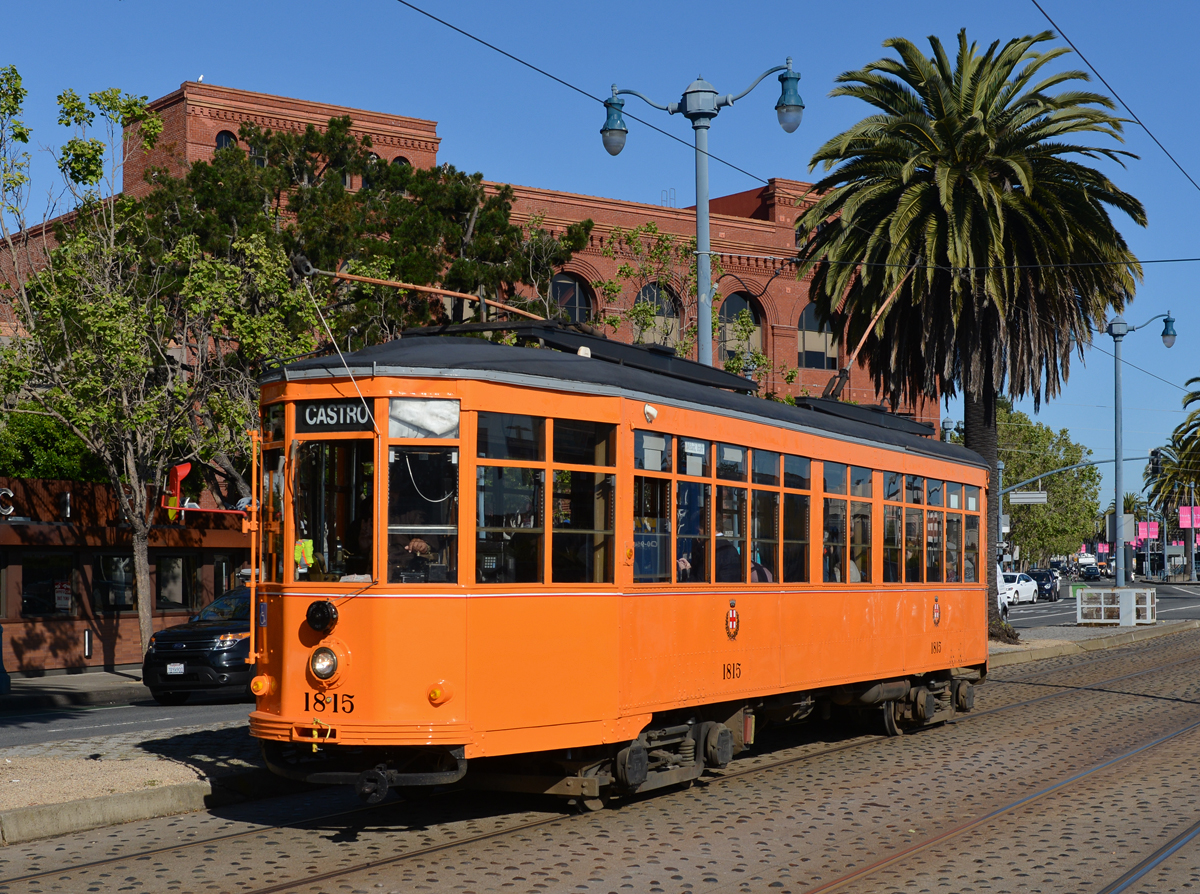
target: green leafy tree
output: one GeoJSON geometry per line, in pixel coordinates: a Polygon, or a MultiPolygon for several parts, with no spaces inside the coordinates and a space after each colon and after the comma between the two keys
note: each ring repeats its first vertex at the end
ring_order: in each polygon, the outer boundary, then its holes
{"type": "MultiPolygon", "coordinates": [[[[801,216],[800,275],[813,274],[812,295],[821,317],[839,331],[845,322],[850,345],[868,333],[863,356],[879,390],[894,403],[963,393],[966,446],[982,455],[994,472],[997,458],[996,395],[1053,397],[1067,377],[1073,339],[1081,352],[1110,309],[1120,310],[1132,297],[1142,269],[1109,215],[1115,209],[1140,226],[1147,222],[1142,204],[1080,158],[1122,162],[1128,153],[1086,141],[1091,134],[1119,141],[1123,125],[1110,98],[1074,86],[1089,77],[1077,69],[1048,73],[1045,68],[1068,51],[1039,47],[1054,36],[1048,32],[990,45],[983,53],[961,31],[953,60],[934,36],[929,57],[910,41],[896,37],[883,43],[897,54],[839,76],[833,95],[855,97],[874,107],[876,112],[822,145],[811,161],[831,172],[814,186],[815,201],[801,216]]],[[[992,630],[998,633],[994,563],[988,562],[988,609],[992,630]]],[[[994,514],[989,514],[989,543],[998,541],[994,514]]]]}
{"type": "MultiPolygon", "coordinates": [[[[310,346],[315,322],[307,296],[287,277],[288,257],[257,234],[233,237],[221,259],[205,255],[196,234],[184,228],[162,229],[142,202],[115,193],[122,162],[137,142],[152,145],[161,126],[144,99],[110,90],[90,94],[86,101],[70,90],[59,96],[60,120],[75,132],[55,156],[72,208],[52,225],[31,225],[24,216],[29,178],[11,177],[2,183],[6,297],[14,336],[0,351],[0,388],[15,413],[32,412],[51,420],[74,436],[102,467],[130,530],[138,598],[138,617],[143,649],[151,633],[152,592],[147,543],[157,512],[155,501],[171,464],[185,459],[205,459],[228,448],[212,431],[224,424],[228,441],[242,439],[247,413],[229,413],[229,368],[246,369],[264,356],[310,346]]],[[[0,121],[9,152],[3,168],[23,172],[17,119],[24,96],[18,79],[7,69],[1,106],[10,113],[0,121]]]]}
{"type": "MultiPolygon", "coordinates": [[[[593,283],[607,311],[604,315],[604,323],[615,330],[626,324],[631,328],[635,344],[651,342],[675,347],[677,354],[694,359],[699,336],[697,320],[698,309],[696,244],[694,239],[663,232],[654,221],[648,222],[629,229],[614,227],[602,245],[602,255],[619,263],[614,277],[593,283]],[[644,289],[652,284],[671,289],[675,299],[674,314],[661,314],[655,301],[647,299],[644,289]]],[[[712,273],[715,282],[724,273],[715,255],[712,273]]],[[[718,316],[714,311],[711,338],[716,338],[718,316]]]]}
{"type": "Polygon", "coordinates": [[[69,429],[52,417],[30,408],[19,408],[20,412],[4,413],[4,424],[0,432],[0,476],[10,478],[63,480],[85,482],[107,482],[109,477],[103,465],[69,429]]]}
{"type": "MultiPolygon", "coordinates": [[[[1055,474],[1030,487],[1047,490],[1048,502],[1043,505],[1007,505],[1013,542],[1021,546],[1023,560],[1044,568],[1054,555],[1070,555],[1077,551],[1079,544],[1093,533],[1099,506],[1100,472],[1094,465],[1079,469],[1055,474]]],[[[1092,454],[1088,448],[1072,440],[1067,429],[1057,431],[1001,404],[997,408],[998,448],[1005,465],[1005,480],[1015,483],[1032,478],[1041,473],[1087,461],[1092,454]]]]}

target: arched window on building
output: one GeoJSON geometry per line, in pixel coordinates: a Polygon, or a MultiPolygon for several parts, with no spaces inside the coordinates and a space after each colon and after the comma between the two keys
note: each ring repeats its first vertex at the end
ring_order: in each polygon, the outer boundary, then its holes
{"type": "Polygon", "coordinates": [[[725,360],[744,355],[748,351],[763,350],[762,331],[762,314],[753,297],[744,292],[735,292],[722,299],[719,310],[719,341],[720,357],[725,360]],[[735,322],[742,311],[749,311],[754,324],[747,340],[739,337],[735,322]]]}
{"type": "Polygon", "coordinates": [[[669,285],[651,282],[641,288],[635,300],[635,304],[647,304],[653,306],[655,312],[641,333],[641,341],[675,347],[680,339],[680,301],[669,285]]]}
{"type": "Polygon", "coordinates": [[[594,306],[590,289],[580,277],[567,273],[559,273],[553,277],[550,287],[550,299],[561,308],[568,321],[578,323],[591,321],[594,311],[594,306]]]}
{"type": "Polygon", "coordinates": [[[411,166],[410,160],[402,156],[398,156],[393,159],[391,163],[394,165],[407,165],[411,166]]]}
{"type": "Polygon", "coordinates": [[[817,317],[815,304],[810,303],[801,314],[799,325],[798,342],[798,364],[799,368],[837,370],[838,351],[837,345],[829,325],[820,323],[817,317]]]}
{"type": "Polygon", "coordinates": [[[374,153],[370,153],[368,160],[366,170],[363,175],[362,184],[362,189],[370,189],[374,184],[374,180],[372,174],[373,170],[381,163],[380,157],[374,153]]]}
{"type": "Polygon", "coordinates": [[[237,145],[237,139],[234,133],[224,129],[217,134],[215,144],[215,149],[220,150],[230,148],[237,145]]]}

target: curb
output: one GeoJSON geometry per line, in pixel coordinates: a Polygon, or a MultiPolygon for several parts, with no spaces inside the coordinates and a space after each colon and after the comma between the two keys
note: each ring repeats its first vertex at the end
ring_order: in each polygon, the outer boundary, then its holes
{"type": "Polygon", "coordinates": [[[1200,628],[1200,620],[1187,620],[1173,623],[1168,627],[1149,627],[1084,641],[1064,643],[1055,646],[1019,651],[1003,652],[989,656],[989,669],[1015,665],[1040,660],[1086,652],[1102,650],[1194,629],[1200,628]]]}
{"type": "Polygon", "coordinates": [[[150,691],[139,682],[127,684],[119,688],[115,687],[103,689],[0,696],[0,714],[7,714],[22,711],[48,708],[125,705],[151,699],[150,691]]]}
{"type": "Polygon", "coordinates": [[[266,770],[258,769],[214,779],[54,804],[40,805],[0,812],[0,845],[9,845],[85,831],[112,825],[215,808],[307,790],[308,786],[275,776],[266,770]]]}

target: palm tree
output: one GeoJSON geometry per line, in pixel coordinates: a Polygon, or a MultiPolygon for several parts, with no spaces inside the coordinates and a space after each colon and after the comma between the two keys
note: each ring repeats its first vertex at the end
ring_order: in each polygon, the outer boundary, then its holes
{"type": "MultiPolygon", "coordinates": [[[[1143,227],[1147,219],[1141,203],[1078,158],[1121,161],[1130,153],[1073,141],[1092,132],[1119,141],[1123,123],[1107,96],[1076,89],[1072,82],[1089,80],[1085,71],[1041,72],[1067,49],[1038,50],[1053,34],[1022,37],[980,53],[961,31],[953,64],[938,39],[930,36],[931,58],[903,38],[884,42],[898,54],[841,75],[832,95],[858,97],[878,110],[817,150],[810,164],[834,170],[813,187],[816,200],[797,224],[809,237],[801,250],[801,276],[812,271],[812,297],[822,318],[843,327],[851,345],[866,336],[864,358],[879,390],[892,402],[964,394],[965,445],[981,454],[995,472],[997,457],[995,398],[1033,396],[1035,407],[1057,393],[1068,375],[1073,339],[1080,354],[1111,308],[1120,311],[1132,297],[1142,269],[1109,215],[1115,208],[1143,227]]],[[[997,631],[994,565],[988,561],[992,630],[997,631]]],[[[989,513],[989,542],[999,540],[994,513],[989,513]]]]}
{"type": "MultiPolygon", "coordinates": [[[[1169,443],[1160,449],[1161,464],[1157,475],[1148,466],[1144,477],[1149,493],[1149,502],[1163,515],[1173,515],[1175,509],[1184,504],[1192,505],[1195,490],[1200,484],[1200,405],[1200,391],[1190,390],[1183,399],[1183,409],[1192,408],[1185,419],[1172,433],[1169,443]]],[[[1187,571],[1190,579],[1194,563],[1195,529],[1187,529],[1187,571]]],[[[1190,388],[1200,384],[1200,378],[1192,378],[1186,383],[1190,388]]]]}

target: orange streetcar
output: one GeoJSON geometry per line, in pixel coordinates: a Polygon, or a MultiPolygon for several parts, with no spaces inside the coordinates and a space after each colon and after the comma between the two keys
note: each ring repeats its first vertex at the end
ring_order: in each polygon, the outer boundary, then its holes
{"type": "Polygon", "coordinates": [[[797,407],[755,397],[753,382],[673,356],[661,348],[626,345],[545,323],[514,327],[531,348],[424,332],[350,354],[303,359],[263,379],[261,472],[257,484],[254,654],[256,707],[249,720],[274,772],[311,781],[352,784],[372,803],[393,787],[466,782],[567,796],[596,807],[608,796],[687,782],[753,743],[756,726],[827,715],[832,703],[875,714],[884,733],[940,721],[972,707],[974,686],[987,674],[984,465],[976,454],[932,438],[930,428],[869,408],[804,398],[797,407]]]}

